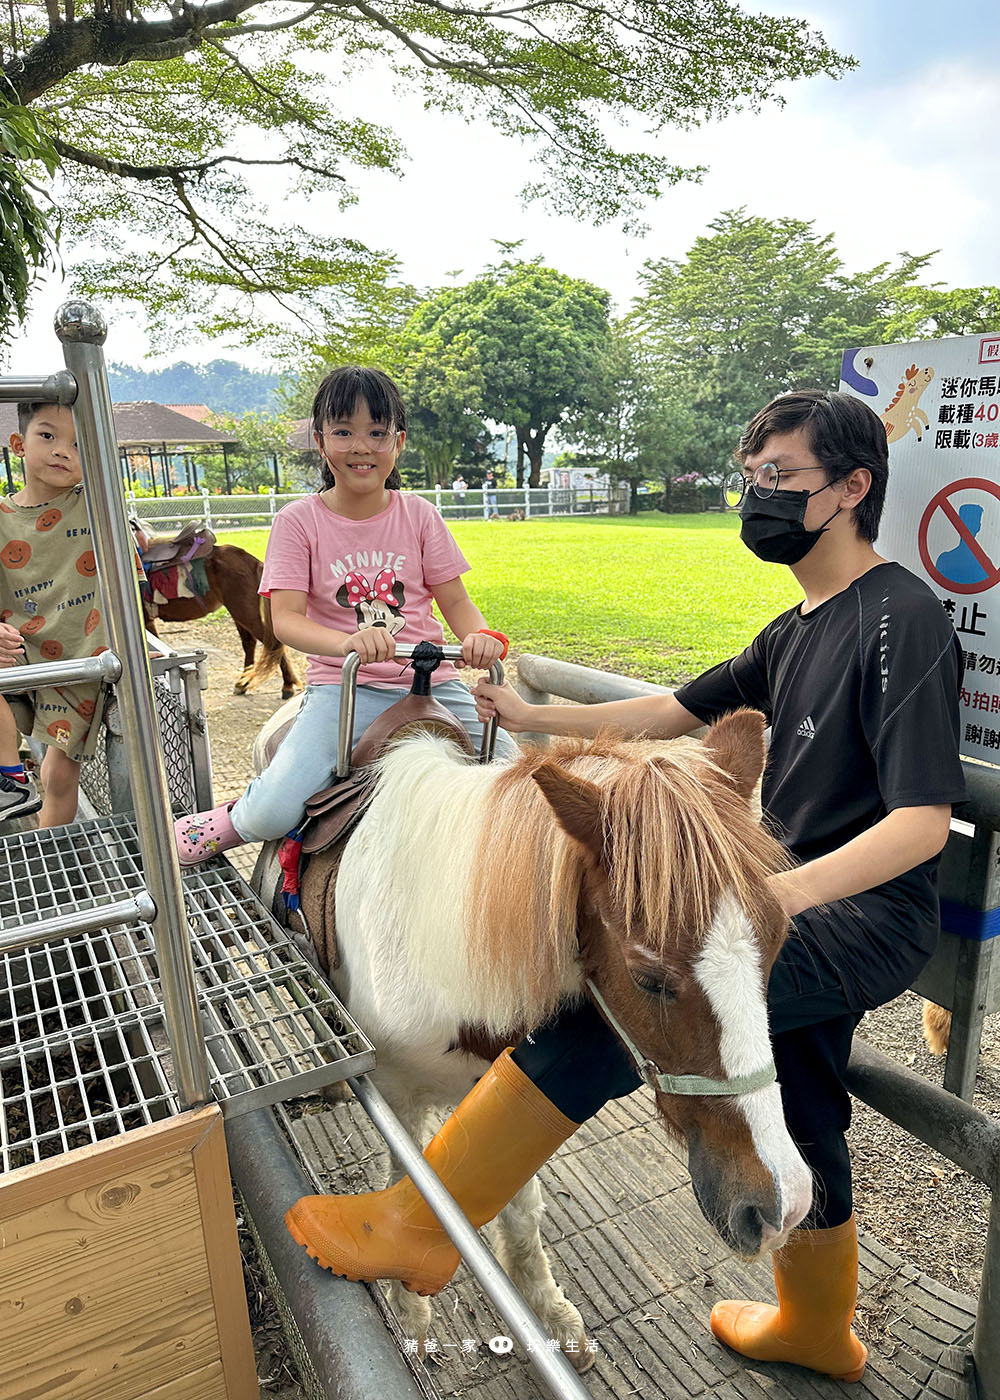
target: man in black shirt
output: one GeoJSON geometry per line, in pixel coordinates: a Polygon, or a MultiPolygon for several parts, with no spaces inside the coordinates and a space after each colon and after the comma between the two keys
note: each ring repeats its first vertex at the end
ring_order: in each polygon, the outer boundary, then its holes
{"type": "MultiPolygon", "coordinates": [[[[857,1242],[846,1134],[851,1102],[843,1082],[854,1030],[864,1013],[907,988],[934,947],[938,931],[936,866],[948,834],[951,804],[965,797],[957,744],[961,647],[939,602],[923,583],[873,550],[889,474],[885,428],[869,407],[846,395],[806,391],[780,396],[755,416],[739,445],[741,538],[758,557],[790,567],[804,593],[803,603],[776,619],[742,652],[671,694],[589,706],[527,706],[511,688],[479,683],[480,718],[496,713],[507,730],[592,736],[608,724],[633,736],[677,737],[744,705],[763,711],[772,728],[761,796],[765,817],[799,864],[770,878],[793,929],[772,970],[768,991],[769,1019],[786,1123],[815,1178],[814,1206],[802,1228],[773,1259],[779,1307],[741,1301],[717,1303],[710,1321],[717,1338],[753,1359],[791,1361],[848,1381],[861,1378],[867,1353],[850,1328],[857,1295],[857,1242]]],[[[519,1045],[510,1059],[524,1079],[516,1086],[527,1139],[558,1110],[562,1134],[638,1084],[634,1067],[592,1005],[565,1010],[519,1045]]],[[[422,1249],[435,1218],[406,1196],[405,1224],[389,1192],[383,1230],[403,1268],[414,1222],[422,1249]]],[[[543,1160],[545,1133],[535,1132],[524,1181],[543,1160]]],[[[351,1198],[338,1198],[335,1233],[349,1233],[351,1198]]],[[[478,1137],[475,1149],[489,1172],[490,1144],[478,1137]]],[[[369,1277],[362,1252],[351,1275],[369,1277]]],[[[364,1218],[379,1218],[368,1196],[364,1218]]],[[[479,1096],[478,1084],[455,1114],[479,1096]]],[[[405,1180],[391,1191],[413,1191],[405,1180]]]]}

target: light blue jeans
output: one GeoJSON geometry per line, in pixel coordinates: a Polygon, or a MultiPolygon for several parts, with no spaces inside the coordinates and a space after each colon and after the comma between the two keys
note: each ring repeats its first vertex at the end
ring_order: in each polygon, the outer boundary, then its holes
{"type": "MultiPolygon", "coordinates": [[[[236,829],[246,842],[281,838],[301,822],[308,798],[331,783],[337,759],[341,687],[333,683],[308,687],[294,723],[266,771],[254,779],[229,813],[236,829]]],[[[476,717],[473,695],[463,682],[455,679],[432,686],[432,695],[463,723],[478,754],[483,729],[476,717]]],[[[385,689],[361,685],[356,690],[354,742],[377,716],[408,694],[409,687],[385,689]]],[[[516,757],[520,751],[510,735],[498,728],[495,751],[499,757],[516,757]]]]}

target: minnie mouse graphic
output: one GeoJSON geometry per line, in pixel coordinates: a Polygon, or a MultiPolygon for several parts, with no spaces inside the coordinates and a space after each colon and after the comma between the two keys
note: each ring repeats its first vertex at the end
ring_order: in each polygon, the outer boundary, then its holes
{"type": "Polygon", "coordinates": [[[384,628],[393,636],[400,632],[406,624],[402,609],[405,602],[405,592],[403,582],[395,578],[394,570],[386,568],[379,572],[370,586],[365,574],[355,571],[347,574],[336,595],[336,602],[343,607],[354,607],[359,630],[375,627],[384,628]]]}

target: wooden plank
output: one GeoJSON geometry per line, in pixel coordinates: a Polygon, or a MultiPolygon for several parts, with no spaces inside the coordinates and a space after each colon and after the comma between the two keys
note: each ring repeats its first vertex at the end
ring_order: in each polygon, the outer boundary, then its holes
{"type": "Polygon", "coordinates": [[[243,1279],[242,1267],[221,1111],[216,1110],[211,1124],[192,1152],[198,1189],[202,1231],[222,1363],[228,1400],[242,1400],[259,1392],[243,1279]]]}
{"type": "MultiPolygon", "coordinates": [[[[143,1400],[219,1400],[227,1395],[226,1382],[221,1361],[216,1360],[204,1368],[188,1373],[152,1390],[143,1392],[143,1400]]],[[[239,1400],[258,1400],[259,1387],[255,1382],[253,1391],[244,1391],[239,1400]]]]}
{"type": "Polygon", "coordinates": [[[0,1400],[138,1400],[162,1390],[164,1399],[240,1400],[257,1395],[219,1109],[209,1106],[11,1174],[0,1186],[0,1400]],[[227,1365],[232,1369],[234,1389],[218,1383],[227,1365]],[[227,1295],[218,1324],[215,1307],[227,1295]],[[249,1361],[239,1359],[238,1348],[243,1342],[249,1361]]]}

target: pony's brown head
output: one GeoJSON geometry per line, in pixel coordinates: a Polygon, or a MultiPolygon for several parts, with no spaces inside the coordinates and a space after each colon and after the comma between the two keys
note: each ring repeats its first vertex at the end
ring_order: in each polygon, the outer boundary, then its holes
{"type": "Polygon", "coordinates": [[[745,710],[718,722],[701,745],[686,740],[667,746],[601,743],[538,761],[531,774],[573,846],[578,862],[576,929],[582,968],[590,993],[655,1092],[658,1109],[670,1129],[687,1140],[693,1186],[705,1216],[732,1247],[750,1255],[780,1244],[809,1207],[809,1175],[786,1132],[773,1073],[766,1014],[766,988],[770,970],[787,932],[787,922],[768,879],[789,864],[785,853],[759,822],[750,802],[764,766],[763,717],[745,710]]]}

